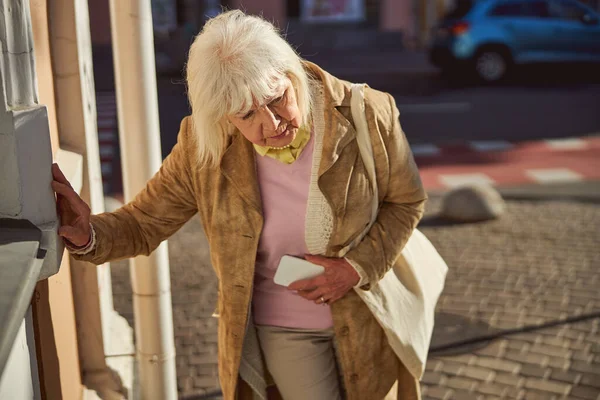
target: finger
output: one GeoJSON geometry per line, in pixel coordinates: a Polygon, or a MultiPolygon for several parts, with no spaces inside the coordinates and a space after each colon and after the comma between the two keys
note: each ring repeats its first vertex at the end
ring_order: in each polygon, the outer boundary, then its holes
{"type": "Polygon", "coordinates": [[[336,288],[338,289],[333,289],[322,296],[326,299],[326,303],[330,304],[335,302],[344,297],[347,292],[347,290],[342,288],[336,288]]]}
{"type": "Polygon", "coordinates": [[[331,292],[333,289],[326,287],[318,287],[320,288],[315,288],[308,290],[302,290],[295,292],[302,297],[307,300],[313,301],[317,299],[321,296],[325,296],[326,298],[325,294],[331,292]]]}
{"type": "Polygon", "coordinates": [[[323,275],[319,275],[318,277],[295,281],[287,287],[291,290],[312,290],[320,286],[327,284],[327,278],[323,275]]]}
{"type": "Polygon", "coordinates": [[[58,194],[63,196],[67,199],[73,204],[76,204],[70,200],[75,200],[79,198],[79,197],[75,191],[69,186],[68,185],[55,180],[55,181],[51,182],[52,189],[58,194]]]}
{"type": "Polygon", "coordinates": [[[330,304],[327,296],[325,295],[321,295],[323,296],[319,296],[317,299],[313,300],[315,304],[320,305],[330,304]]]}
{"type": "Polygon", "coordinates": [[[321,256],[317,255],[305,254],[305,259],[310,262],[314,264],[319,265],[325,268],[327,268],[331,266],[331,259],[321,256]]]}
{"type": "Polygon", "coordinates": [[[336,302],[342,298],[344,296],[336,295],[327,300],[328,305],[329,304],[332,304],[336,302]]]}
{"type": "Polygon", "coordinates": [[[309,292],[305,292],[306,296],[302,296],[307,299],[315,301],[323,297],[326,299],[332,296],[332,289],[328,287],[320,287],[316,289],[309,292]]]}
{"type": "Polygon", "coordinates": [[[314,288],[317,285],[312,285],[312,280],[313,282],[314,278],[310,278],[310,279],[299,280],[291,283],[292,284],[288,285],[288,289],[292,290],[297,291],[305,290],[314,288]]]}
{"type": "Polygon", "coordinates": [[[295,293],[306,300],[311,300],[307,298],[309,297],[307,297],[309,292],[302,291],[298,291],[298,292],[295,293]]]}
{"type": "Polygon", "coordinates": [[[51,184],[53,189],[57,194],[57,196],[63,196],[67,200],[71,207],[78,215],[82,215],[89,214],[89,208],[87,205],[73,189],[69,186],[61,183],[57,181],[53,181],[51,184]]]}
{"type": "Polygon", "coordinates": [[[70,183],[64,175],[57,163],[52,164],[52,172],[54,180],[55,180],[70,187],[71,187],[70,183]]]}
{"type": "Polygon", "coordinates": [[[90,210],[86,203],[85,203],[73,189],[63,184],[53,180],[52,187],[57,194],[57,200],[58,212],[61,217],[66,217],[69,213],[72,217],[77,216],[83,218],[83,222],[85,225],[90,214],[90,210]]]}
{"type": "Polygon", "coordinates": [[[311,293],[313,293],[313,291],[298,291],[297,294],[303,298],[307,300],[313,301],[315,299],[314,296],[311,296],[311,293]]]}

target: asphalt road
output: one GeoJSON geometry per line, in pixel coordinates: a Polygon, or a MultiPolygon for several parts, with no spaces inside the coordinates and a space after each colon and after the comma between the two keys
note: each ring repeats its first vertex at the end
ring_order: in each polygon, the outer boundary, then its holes
{"type": "MultiPolygon", "coordinates": [[[[390,92],[394,95],[401,113],[401,123],[412,145],[428,143],[439,144],[479,140],[489,141],[498,140],[516,141],[589,135],[600,133],[600,69],[591,67],[570,67],[538,67],[520,70],[509,82],[491,87],[479,85],[468,80],[448,80],[437,74],[396,75],[384,81],[390,82],[390,92]],[[411,85],[397,85],[398,80],[406,80],[411,85]]],[[[189,113],[184,85],[180,78],[163,77],[158,80],[159,99],[163,154],[167,154],[175,143],[177,131],[182,118],[189,113]]],[[[386,90],[385,82],[371,85],[382,90],[386,90]]]]}
{"type": "Polygon", "coordinates": [[[521,70],[511,81],[491,87],[478,85],[467,81],[447,81],[438,76],[431,76],[426,95],[397,92],[393,93],[401,113],[401,123],[411,143],[450,143],[471,140],[499,140],[516,141],[579,136],[600,133],[600,73],[584,67],[555,68],[539,67],[521,70]]]}

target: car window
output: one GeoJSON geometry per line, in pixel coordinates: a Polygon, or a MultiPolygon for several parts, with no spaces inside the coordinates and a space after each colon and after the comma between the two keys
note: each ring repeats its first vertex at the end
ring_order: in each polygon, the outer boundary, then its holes
{"type": "Polygon", "coordinates": [[[578,4],[574,2],[562,0],[549,0],[549,7],[548,11],[551,18],[557,18],[567,20],[571,20],[580,21],[587,12],[585,8],[578,4]]]}
{"type": "Polygon", "coordinates": [[[525,13],[527,16],[532,17],[545,18],[549,16],[548,5],[547,1],[535,1],[527,3],[525,13]]]}
{"type": "Polygon", "coordinates": [[[507,2],[496,5],[491,11],[489,15],[498,17],[513,16],[523,16],[524,12],[524,7],[523,3],[519,2],[507,2]]]}
{"type": "Polygon", "coordinates": [[[543,18],[548,16],[548,7],[546,1],[540,0],[542,1],[512,2],[506,2],[499,4],[491,10],[490,15],[500,17],[534,17],[543,18]]]}

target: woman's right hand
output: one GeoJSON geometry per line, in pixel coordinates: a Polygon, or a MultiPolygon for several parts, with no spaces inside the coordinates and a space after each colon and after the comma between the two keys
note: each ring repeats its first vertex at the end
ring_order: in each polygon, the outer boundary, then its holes
{"type": "Polygon", "coordinates": [[[57,196],[57,210],[60,217],[61,223],[58,234],[76,247],[84,247],[89,244],[91,238],[90,219],[91,211],[89,207],[74,190],[56,163],[52,165],[53,181],[51,185],[57,196]]]}

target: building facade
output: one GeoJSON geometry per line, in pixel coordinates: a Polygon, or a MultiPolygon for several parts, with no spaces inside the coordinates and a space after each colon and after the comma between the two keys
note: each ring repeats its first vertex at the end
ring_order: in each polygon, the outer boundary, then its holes
{"type": "MultiPolygon", "coordinates": [[[[420,27],[425,17],[430,20],[445,0],[266,0],[152,0],[156,38],[160,39],[170,35],[177,35],[179,30],[187,30],[193,33],[197,33],[208,16],[214,16],[223,8],[233,9],[238,8],[252,14],[261,15],[287,31],[290,25],[297,29],[309,29],[316,25],[327,25],[342,30],[358,26],[381,32],[401,32],[405,43],[412,44],[419,42],[419,34],[424,30],[420,27]]],[[[94,0],[89,2],[93,44],[108,44],[110,40],[110,28],[107,23],[108,17],[108,0],[94,0]]]]}

